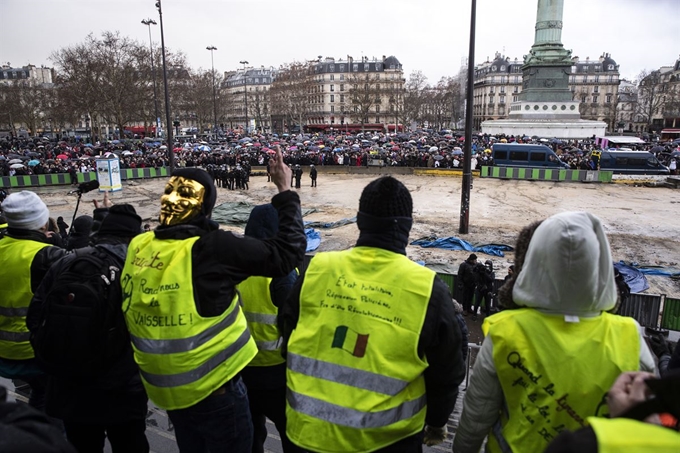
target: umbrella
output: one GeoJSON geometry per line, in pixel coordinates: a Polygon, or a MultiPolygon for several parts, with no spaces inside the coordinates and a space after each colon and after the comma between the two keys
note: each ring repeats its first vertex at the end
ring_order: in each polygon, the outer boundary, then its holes
{"type": "Polygon", "coordinates": [[[276,151],[271,149],[268,149],[266,150],[267,154],[276,154],[276,151]]]}
{"type": "Polygon", "coordinates": [[[131,151],[127,150],[125,151],[124,152],[123,150],[122,155],[126,156],[134,154],[131,151]]]}
{"type": "Polygon", "coordinates": [[[441,155],[436,155],[432,157],[434,158],[434,159],[438,161],[443,159],[445,158],[441,155]]]}
{"type": "Polygon", "coordinates": [[[110,143],[117,144],[121,143],[120,140],[114,140],[110,143]]]}
{"type": "Polygon", "coordinates": [[[68,156],[64,154],[60,154],[56,156],[58,157],[56,158],[63,160],[64,160],[68,159],[68,156]]]}
{"type": "Polygon", "coordinates": [[[16,163],[21,164],[22,162],[22,160],[17,158],[18,159],[13,159],[9,161],[9,164],[18,164],[16,163]]]}
{"type": "Polygon", "coordinates": [[[4,155],[0,155],[0,160],[6,160],[6,157],[4,155]]]}
{"type": "Polygon", "coordinates": [[[40,161],[38,160],[33,159],[28,162],[28,166],[35,166],[40,164],[40,161]]]}
{"type": "Polygon", "coordinates": [[[463,151],[459,149],[454,149],[452,152],[453,155],[462,155],[463,153],[463,151]]]}
{"type": "Polygon", "coordinates": [[[167,146],[165,145],[163,145],[158,148],[161,150],[167,150],[167,146]]]}
{"type": "Polygon", "coordinates": [[[433,146],[429,148],[429,152],[434,152],[438,151],[438,147],[434,146],[433,146]]]}
{"type": "Polygon", "coordinates": [[[20,163],[16,163],[11,165],[10,164],[10,168],[15,169],[24,168],[24,165],[20,163]]]}
{"type": "Polygon", "coordinates": [[[93,144],[89,143],[87,143],[83,146],[88,147],[93,147],[93,144]]]}

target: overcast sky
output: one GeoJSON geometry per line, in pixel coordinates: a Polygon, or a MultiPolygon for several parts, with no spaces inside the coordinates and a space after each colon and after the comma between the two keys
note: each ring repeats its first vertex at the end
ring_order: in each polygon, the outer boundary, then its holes
{"type": "MultiPolygon", "coordinates": [[[[184,52],[191,67],[209,69],[211,64],[209,45],[217,47],[214,56],[215,68],[220,71],[237,69],[241,60],[248,60],[251,66],[278,66],[283,63],[316,59],[319,55],[339,59],[395,55],[402,64],[406,76],[419,69],[433,85],[442,77],[456,74],[467,56],[469,43],[470,0],[163,0],[164,28],[166,47],[184,52]]],[[[582,60],[597,58],[606,51],[620,65],[621,76],[632,79],[643,69],[654,69],[675,63],[680,53],[680,35],[678,27],[680,0],[564,0],[563,45],[582,60]]],[[[0,0],[0,63],[18,67],[30,64],[52,66],[49,56],[55,50],[82,42],[90,32],[118,31],[148,45],[148,29],[139,22],[146,18],[159,19],[153,0],[0,0]]],[[[533,43],[537,0],[477,0],[476,64],[493,57],[496,51],[521,60],[533,43]]],[[[153,45],[160,45],[160,26],[152,27],[153,45]]]]}

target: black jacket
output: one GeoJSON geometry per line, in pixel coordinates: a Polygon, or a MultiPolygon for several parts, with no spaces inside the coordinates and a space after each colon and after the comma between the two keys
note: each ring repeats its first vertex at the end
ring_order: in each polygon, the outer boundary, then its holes
{"type": "MultiPolygon", "coordinates": [[[[435,427],[441,427],[446,424],[455,404],[458,392],[458,387],[465,377],[465,370],[461,346],[461,334],[451,296],[447,285],[437,277],[434,283],[418,345],[418,352],[421,357],[426,357],[429,365],[424,374],[427,393],[427,407],[426,424],[435,427]]],[[[404,255],[412,220],[408,218],[375,218],[359,212],[357,219],[360,233],[356,246],[363,246],[380,248],[404,255]]],[[[304,279],[303,275],[296,283],[285,305],[279,311],[279,323],[286,344],[299,319],[299,306],[300,292],[304,279]]]]}
{"type": "Polygon", "coordinates": [[[238,235],[228,231],[218,230],[216,224],[204,221],[166,227],[160,227],[155,230],[155,237],[162,240],[169,239],[186,239],[191,237],[200,236],[192,248],[192,277],[194,289],[194,298],[198,313],[203,317],[218,316],[229,307],[236,291],[236,285],[250,276],[285,277],[302,263],[306,248],[306,237],[302,220],[299,195],[289,190],[275,195],[272,199],[272,205],[277,209],[279,218],[279,231],[276,236],[268,239],[259,239],[238,235]]]}
{"type": "MultiPolygon", "coordinates": [[[[95,378],[82,379],[58,377],[52,376],[49,382],[46,403],[46,412],[50,415],[68,422],[95,424],[121,423],[127,421],[145,419],[147,404],[147,397],[133,355],[131,344],[127,342],[126,348],[107,373],[95,378]]],[[[51,287],[70,262],[76,258],[75,254],[69,254],[52,265],[33,297],[27,316],[27,325],[30,331],[37,329],[42,306],[51,287]]],[[[97,246],[113,257],[122,270],[127,252],[127,244],[112,238],[99,238],[97,246]]],[[[124,325],[123,312],[120,310],[120,325],[124,325]]]]}

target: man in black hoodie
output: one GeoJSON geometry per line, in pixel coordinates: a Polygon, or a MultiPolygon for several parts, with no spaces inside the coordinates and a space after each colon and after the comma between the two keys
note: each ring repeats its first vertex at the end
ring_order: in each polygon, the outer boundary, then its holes
{"type": "Polygon", "coordinates": [[[216,198],[216,188],[207,172],[192,167],[174,170],[161,199],[160,226],[154,231],[139,235],[131,242],[122,277],[123,305],[135,355],[148,396],[159,407],[166,409],[175,429],[180,452],[227,451],[241,453],[250,453],[253,433],[246,390],[239,373],[257,353],[257,347],[251,337],[240,305],[236,285],[250,276],[283,277],[301,264],[307,247],[298,195],[290,190],[291,171],[284,163],[280,148],[271,162],[271,176],[279,192],[270,201],[278,213],[279,231],[274,237],[263,239],[241,236],[221,229],[210,217],[216,198]]]}
{"type": "Polygon", "coordinates": [[[459,386],[465,374],[461,351],[461,334],[447,285],[432,271],[409,260],[405,255],[412,222],[412,201],[408,189],[393,177],[382,177],[366,185],[360,198],[357,222],[360,234],[355,247],[347,251],[318,253],[313,257],[303,276],[296,283],[279,316],[287,351],[287,434],[291,441],[309,451],[328,451],[328,445],[340,451],[420,452],[423,444],[432,445],[442,442],[446,436],[446,423],[454,407],[459,386]]]}

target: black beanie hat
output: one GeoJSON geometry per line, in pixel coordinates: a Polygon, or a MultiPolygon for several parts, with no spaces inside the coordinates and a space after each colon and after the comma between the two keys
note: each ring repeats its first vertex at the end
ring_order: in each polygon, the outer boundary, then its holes
{"type": "Polygon", "coordinates": [[[182,177],[193,180],[201,184],[205,189],[204,198],[202,208],[202,214],[209,216],[216,202],[216,190],[211,176],[204,170],[197,168],[181,168],[174,171],[171,176],[174,176],[182,177]]]}
{"type": "Polygon", "coordinates": [[[411,218],[413,209],[412,199],[409,191],[401,182],[390,176],[386,176],[377,179],[368,184],[364,189],[359,202],[359,211],[366,214],[377,217],[406,217],[411,218]]]}
{"type": "Polygon", "coordinates": [[[106,235],[122,237],[131,237],[135,236],[141,232],[141,227],[142,219],[136,212],[135,208],[129,204],[118,204],[111,206],[108,210],[108,215],[103,219],[100,227],[96,234],[101,235],[106,235]]]}

